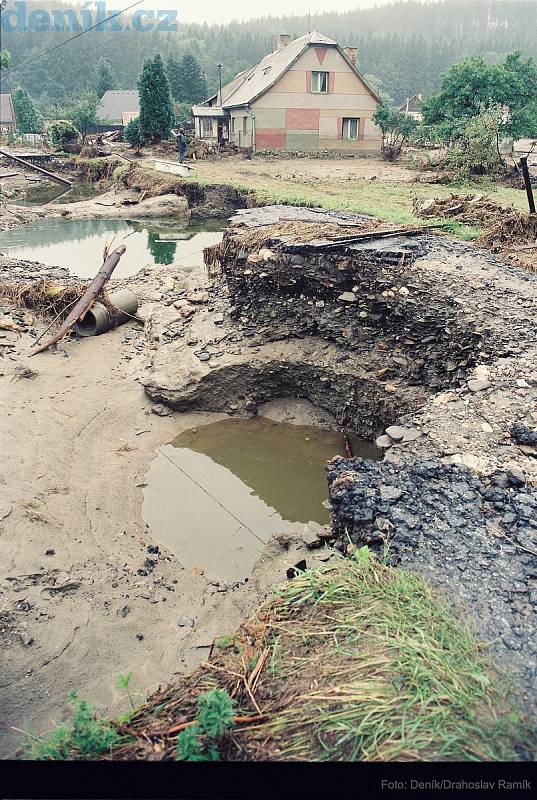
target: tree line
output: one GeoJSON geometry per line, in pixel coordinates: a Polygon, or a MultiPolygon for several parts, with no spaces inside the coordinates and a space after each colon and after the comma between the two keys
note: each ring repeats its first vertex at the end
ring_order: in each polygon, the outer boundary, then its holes
{"type": "MultiPolygon", "coordinates": [[[[294,38],[308,32],[308,22],[306,16],[289,16],[282,20],[271,17],[226,25],[181,24],[177,33],[144,32],[133,30],[122,32],[93,31],[29,64],[23,64],[48,47],[66,40],[74,34],[65,32],[2,32],[2,47],[11,52],[13,75],[4,69],[3,89],[23,86],[37,103],[42,112],[95,90],[94,69],[87,68],[104,59],[114,76],[114,88],[134,89],[143,60],[160,51],[167,68],[173,95],[179,102],[190,103],[216,92],[218,84],[217,62],[223,63],[223,80],[227,81],[274,49],[278,32],[287,32],[294,38]],[[183,60],[187,55],[197,62],[197,87],[192,97],[187,97],[181,82],[189,69],[183,60]]],[[[508,53],[518,50],[528,56],[537,56],[537,4],[519,0],[446,0],[434,3],[411,0],[371,9],[313,15],[310,26],[346,45],[357,46],[359,67],[385,95],[397,103],[419,91],[429,94],[439,89],[442,75],[451,65],[468,57],[481,54],[490,62],[500,63],[508,53]]],[[[38,7],[35,0],[28,0],[27,11],[38,7]]],[[[40,10],[47,4],[39,3],[40,10]]]]}

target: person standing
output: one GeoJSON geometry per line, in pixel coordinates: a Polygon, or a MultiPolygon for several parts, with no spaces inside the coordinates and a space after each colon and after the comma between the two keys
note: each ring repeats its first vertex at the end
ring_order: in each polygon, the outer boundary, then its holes
{"type": "Polygon", "coordinates": [[[178,161],[181,162],[184,160],[186,152],[187,145],[187,141],[184,130],[181,126],[178,131],[173,131],[175,136],[178,150],[178,161]]]}

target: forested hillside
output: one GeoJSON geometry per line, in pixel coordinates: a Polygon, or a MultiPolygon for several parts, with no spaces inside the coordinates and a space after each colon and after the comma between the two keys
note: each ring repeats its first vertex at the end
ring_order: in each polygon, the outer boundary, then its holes
{"type": "MultiPolygon", "coordinates": [[[[345,44],[358,47],[360,69],[382,90],[398,102],[417,91],[429,92],[438,88],[440,76],[449,65],[469,55],[480,53],[495,61],[502,59],[506,53],[518,49],[529,55],[537,56],[537,3],[532,0],[442,0],[438,2],[412,1],[397,2],[374,9],[312,15],[311,27],[345,44]]],[[[283,32],[298,36],[308,32],[308,18],[291,16],[280,19],[268,17],[245,23],[232,23],[227,26],[187,24],[179,24],[177,33],[144,32],[131,30],[121,32],[96,30],[80,36],[76,41],[24,66],[25,62],[46,49],[73,36],[72,32],[2,32],[2,47],[12,52],[12,74],[5,74],[2,87],[22,85],[43,107],[49,102],[63,103],[66,99],[93,87],[95,63],[103,57],[112,65],[118,88],[134,89],[144,57],[159,49],[165,59],[171,54],[179,58],[188,51],[197,58],[206,74],[209,91],[217,87],[217,62],[224,64],[223,77],[225,81],[275,48],[276,34],[283,32]]],[[[27,2],[27,14],[34,8],[45,9],[48,3],[27,2]]],[[[8,0],[6,11],[13,7],[13,0],[8,0]]]]}

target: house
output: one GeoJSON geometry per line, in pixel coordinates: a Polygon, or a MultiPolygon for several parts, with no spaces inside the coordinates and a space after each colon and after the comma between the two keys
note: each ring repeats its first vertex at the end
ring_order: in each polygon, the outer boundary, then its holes
{"type": "Polygon", "coordinates": [[[96,111],[96,117],[100,125],[109,124],[115,126],[124,126],[132,119],[138,117],[140,112],[139,95],[137,90],[107,90],[101,99],[96,111]]]}
{"type": "Polygon", "coordinates": [[[16,130],[16,121],[14,107],[11,93],[0,94],[0,129],[2,133],[7,133],[16,130]]]}
{"type": "Polygon", "coordinates": [[[356,66],[357,52],[355,48],[345,47],[317,32],[312,32],[291,42],[288,35],[279,35],[278,48],[253,67],[240,73],[217,94],[203,104],[192,107],[196,136],[211,143],[220,143],[227,138],[240,148],[310,151],[320,150],[368,152],[379,150],[382,135],[371,119],[381,99],[367,84],[356,66]]]}
{"type": "Polygon", "coordinates": [[[422,93],[420,92],[410,97],[406,98],[405,102],[398,108],[398,110],[413,117],[416,121],[421,122],[423,121],[423,114],[421,109],[422,93]]]}

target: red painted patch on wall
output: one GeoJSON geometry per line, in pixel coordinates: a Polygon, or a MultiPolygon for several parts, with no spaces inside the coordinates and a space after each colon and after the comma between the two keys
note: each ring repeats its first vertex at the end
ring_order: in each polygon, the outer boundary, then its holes
{"type": "Polygon", "coordinates": [[[285,149],[285,129],[266,129],[258,128],[256,132],[255,140],[257,149],[285,149]]]}
{"type": "Polygon", "coordinates": [[[307,93],[311,93],[312,89],[312,72],[307,70],[306,75],[306,91],[307,93]]]}
{"type": "Polygon", "coordinates": [[[335,73],[333,72],[329,72],[329,84],[328,89],[329,93],[335,92],[334,91],[334,87],[335,73]]]}
{"type": "Polygon", "coordinates": [[[286,130],[319,130],[319,119],[320,113],[319,109],[289,108],[286,111],[286,130]]]}
{"type": "Polygon", "coordinates": [[[316,46],[315,51],[320,64],[322,64],[327,52],[327,48],[317,48],[316,46]]]}
{"type": "Polygon", "coordinates": [[[362,117],[361,116],[359,123],[359,139],[362,140],[365,138],[365,127],[366,119],[362,117]]]}
{"type": "Polygon", "coordinates": [[[343,136],[343,118],[338,116],[337,121],[337,138],[342,140],[343,136]]]}

